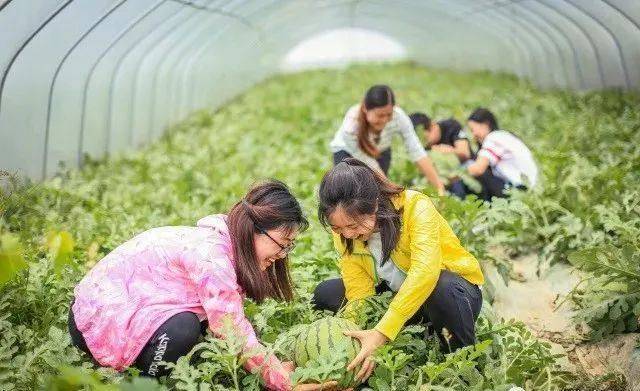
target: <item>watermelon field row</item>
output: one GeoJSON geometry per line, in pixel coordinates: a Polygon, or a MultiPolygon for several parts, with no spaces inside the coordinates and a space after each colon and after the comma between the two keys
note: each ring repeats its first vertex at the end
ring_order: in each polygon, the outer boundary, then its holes
{"type": "MultiPolygon", "coordinates": [[[[193,225],[201,216],[225,212],[241,197],[252,182],[264,178],[278,178],[288,184],[303,206],[312,226],[299,239],[292,260],[296,299],[288,304],[268,300],[260,305],[247,301],[245,309],[260,338],[282,358],[291,358],[295,330],[324,316],[311,308],[310,297],[316,284],[339,273],[330,234],[316,221],[317,191],[321,177],[332,165],[328,144],[346,109],[358,101],[369,86],[383,81],[394,88],[398,105],[408,112],[425,111],[435,118],[455,117],[462,122],[479,105],[494,111],[503,127],[517,134],[532,148],[542,173],[542,187],[488,204],[469,198],[463,201],[450,197],[439,197],[422,182],[400,146],[395,149],[389,177],[400,184],[429,193],[462,242],[487,267],[494,267],[507,282],[513,276],[510,259],[520,254],[537,254],[540,271],[561,262],[580,270],[585,279],[564,300],[575,309],[574,324],[581,326],[581,342],[597,340],[621,333],[638,333],[640,303],[640,96],[612,91],[577,94],[561,91],[541,91],[513,77],[486,73],[461,74],[403,63],[382,65],[360,65],[341,70],[320,70],[274,77],[256,86],[220,109],[198,111],[169,130],[162,139],[143,149],[97,161],[89,159],[81,171],[62,168],[57,176],[42,183],[30,183],[3,172],[0,199],[0,262],[9,266],[0,271],[0,390],[161,390],[207,390],[260,389],[258,376],[245,372],[238,357],[243,341],[210,338],[176,364],[171,375],[159,382],[140,377],[133,369],[123,373],[96,367],[71,345],[65,323],[74,285],[102,256],[137,233],[160,225],[193,225]]],[[[624,390],[626,379],[617,373],[589,376],[579,370],[566,372],[546,341],[538,338],[520,321],[502,319],[492,311],[490,289],[486,289],[484,309],[477,326],[478,344],[444,356],[433,339],[423,338],[424,330],[417,326],[406,327],[397,339],[377,352],[377,367],[367,386],[376,390],[509,390],[516,386],[528,390],[624,390]]],[[[344,357],[336,353],[334,362],[323,362],[298,374],[306,379],[327,380],[344,368],[344,357]]],[[[389,295],[369,299],[358,321],[360,327],[371,326],[383,315],[389,295]]]]}

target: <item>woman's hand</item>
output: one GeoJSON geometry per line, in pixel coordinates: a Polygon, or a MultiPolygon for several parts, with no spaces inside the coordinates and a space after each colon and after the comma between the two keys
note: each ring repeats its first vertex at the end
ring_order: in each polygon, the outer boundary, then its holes
{"type": "MultiPolygon", "coordinates": [[[[296,385],[293,389],[293,391],[335,391],[339,390],[337,381],[332,381],[319,384],[302,384],[296,385]]],[[[352,391],[352,388],[348,389],[352,391]]]]}
{"type": "Polygon", "coordinates": [[[490,165],[489,159],[484,156],[479,156],[474,162],[470,163],[466,166],[467,168],[467,172],[471,175],[475,177],[482,175],[489,167],[490,165]]]}
{"type": "Polygon", "coordinates": [[[440,196],[445,195],[445,188],[444,184],[440,181],[439,177],[434,165],[429,156],[424,156],[423,158],[419,159],[416,163],[420,170],[430,183],[435,186],[440,196]]]}
{"type": "Polygon", "coordinates": [[[363,382],[370,377],[375,367],[375,363],[372,356],[376,349],[386,343],[388,339],[385,335],[374,329],[370,330],[356,331],[350,331],[344,332],[345,335],[356,338],[361,342],[361,350],[351,363],[348,365],[347,370],[352,370],[360,365],[363,365],[354,378],[359,382],[363,382]]]}
{"type": "Polygon", "coordinates": [[[455,153],[455,149],[451,146],[446,144],[436,144],[438,145],[433,145],[431,148],[432,150],[444,153],[455,153]]]}
{"type": "MultiPolygon", "coordinates": [[[[320,384],[299,384],[294,387],[292,391],[335,391],[339,390],[337,381],[330,381],[320,384]]],[[[295,370],[295,364],[290,361],[286,362],[282,362],[282,366],[286,371],[290,373],[295,370]]],[[[348,390],[352,390],[351,388],[348,390]]]]}

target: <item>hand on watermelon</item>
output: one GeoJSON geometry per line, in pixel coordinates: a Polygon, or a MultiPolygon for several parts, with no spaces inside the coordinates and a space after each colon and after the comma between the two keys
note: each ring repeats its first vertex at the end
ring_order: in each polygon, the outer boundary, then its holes
{"type": "Polygon", "coordinates": [[[431,148],[432,150],[444,153],[455,153],[455,150],[452,146],[444,144],[436,144],[438,145],[433,145],[431,148]]]}
{"type": "MultiPolygon", "coordinates": [[[[292,391],[335,391],[339,390],[337,381],[331,381],[326,383],[318,384],[300,384],[294,387],[292,391]]],[[[349,390],[353,390],[351,387],[349,390]]]]}
{"type": "MultiPolygon", "coordinates": [[[[320,384],[299,384],[294,387],[292,391],[335,391],[339,390],[338,383],[337,381],[331,381],[320,384]]],[[[290,361],[282,363],[283,368],[292,373],[295,369],[295,363],[290,361]]],[[[344,391],[352,391],[354,388],[350,388],[344,391]]]]}
{"type": "Polygon", "coordinates": [[[360,371],[356,375],[356,379],[361,382],[363,382],[369,378],[373,372],[375,365],[372,355],[377,348],[385,344],[389,340],[385,335],[374,329],[370,330],[356,331],[348,331],[344,332],[344,335],[359,339],[361,346],[361,350],[351,363],[348,365],[347,370],[352,370],[362,364],[360,371]]]}

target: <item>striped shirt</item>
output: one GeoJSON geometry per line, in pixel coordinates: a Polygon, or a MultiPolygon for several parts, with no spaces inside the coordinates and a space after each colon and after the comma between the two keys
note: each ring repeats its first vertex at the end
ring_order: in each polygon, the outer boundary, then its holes
{"type": "Polygon", "coordinates": [[[482,156],[487,158],[494,174],[499,177],[515,186],[522,185],[529,187],[535,186],[538,178],[538,170],[532,154],[528,147],[518,138],[509,132],[502,130],[496,130],[489,133],[483,141],[478,156],[482,156]]]}
{"type": "MultiPolygon", "coordinates": [[[[372,143],[382,152],[390,148],[392,144],[393,137],[398,134],[402,137],[410,159],[415,162],[427,155],[414,129],[410,119],[402,109],[394,105],[392,118],[379,135],[380,137],[376,145],[373,135],[370,135],[372,143]]],[[[358,116],[360,109],[360,103],[348,109],[342,124],[330,144],[330,148],[333,153],[344,151],[367,164],[370,168],[380,169],[376,159],[370,156],[360,149],[357,138],[358,130],[358,116]]]]}

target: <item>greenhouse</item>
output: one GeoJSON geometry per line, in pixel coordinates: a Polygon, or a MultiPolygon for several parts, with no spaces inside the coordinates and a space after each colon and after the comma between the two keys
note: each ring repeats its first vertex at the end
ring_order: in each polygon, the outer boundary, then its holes
{"type": "Polygon", "coordinates": [[[640,3],[635,0],[428,0],[420,1],[334,0],[228,1],[206,0],[0,0],[0,390],[594,390],[640,390],[640,3]]]}

